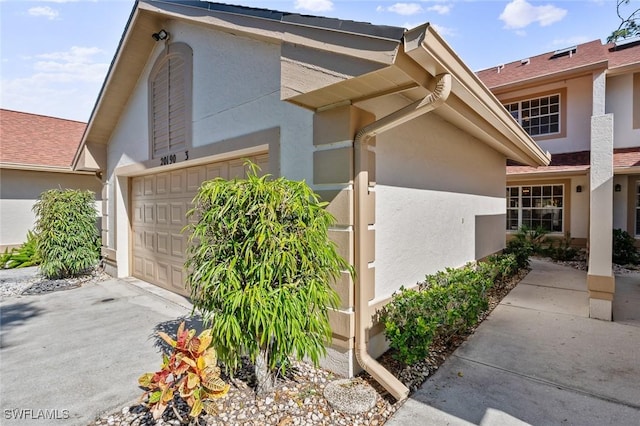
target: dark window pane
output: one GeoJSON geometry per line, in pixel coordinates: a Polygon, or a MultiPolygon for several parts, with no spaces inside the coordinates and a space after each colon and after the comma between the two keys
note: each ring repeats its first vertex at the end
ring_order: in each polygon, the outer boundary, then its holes
{"type": "Polygon", "coordinates": [[[559,129],[558,124],[553,124],[551,125],[550,126],[550,133],[555,133],[559,132],[559,129]]]}
{"type": "Polygon", "coordinates": [[[542,190],[540,186],[535,186],[533,187],[532,188],[532,195],[535,196],[541,196],[542,193],[541,192],[542,190]]]}
{"type": "Polygon", "coordinates": [[[551,194],[552,189],[551,186],[545,186],[541,189],[543,190],[543,195],[546,196],[550,196],[551,194]]]}
{"type": "Polygon", "coordinates": [[[563,186],[561,185],[556,185],[554,186],[553,187],[553,195],[562,195],[563,193],[563,186]]]}
{"type": "Polygon", "coordinates": [[[559,95],[555,95],[550,97],[550,103],[557,103],[555,104],[559,103],[559,95]]]}

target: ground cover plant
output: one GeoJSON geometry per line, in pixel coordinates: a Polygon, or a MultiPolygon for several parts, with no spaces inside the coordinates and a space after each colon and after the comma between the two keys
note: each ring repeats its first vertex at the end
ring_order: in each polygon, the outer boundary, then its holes
{"type": "Polygon", "coordinates": [[[613,229],[613,246],[612,259],[614,263],[621,265],[625,265],[629,264],[634,265],[640,263],[640,254],[635,246],[635,239],[627,232],[620,229],[613,229]]]}
{"type": "Polygon", "coordinates": [[[273,388],[276,375],[286,370],[292,358],[300,359],[307,357],[315,366],[326,352],[325,346],[331,338],[327,307],[338,307],[339,297],[329,284],[345,270],[350,271],[352,267],[339,256],[335,244],[328,238],[328,229],[335,221],[306,183],[259,175],[257,166],[247,162],[248,174],[246,179],[226,180],[219,178],[203,183],[194,200],[194,208],[187,213],[192,223],[187,229],[190,233],[186,267],[193,306],[200,311],[206,324],[211,326],[213,343],[222,362],[231,372],[241,365],[243,355],[247,355],[255,366],[258,395],[273,388]]]}
{"type": "Polygon", "coordinates": [[[0,255],[0,268],[6,269],[21,268],[40,265],[41,259],[37,250],[37,240],[36,236],[32,231],[28,231],[27,236],[27,241],[17,248],[6,249],[4,253],[0,255]]]}
{"type": "Polygon", "coordinates": [[[40,270],[43,275],[49,279],[70,277],[77,276],[84,273],[97,264],[99,257],[100,241],[96,225],[97,217],[94,194],[90,191],[53,189],[43,192],[33,208],[36,215],[37,253],[41,259],[40,270]]]}

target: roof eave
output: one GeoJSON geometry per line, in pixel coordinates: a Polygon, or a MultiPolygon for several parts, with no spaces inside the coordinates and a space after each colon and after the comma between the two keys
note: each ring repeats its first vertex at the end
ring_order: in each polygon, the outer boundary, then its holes
{"type": "MultiPolygon", "coordinates": [[[[479,114],[486,123],[469,123],[478,126],[478,134],[483,141],[503,153],[506,157],[531,166],[548,165],[550,161],[550,154],[543,151],[512,117],[493,94],[468,67],[431,26],[425,26],[423,36],[416,37],[415,33],[407,32],[405,51],[417,62],[432,74],[446,72],[452,75],[454,82],[452,92],[468,107],[479,114]]],[[[458,119],[464,120],[460,111],[458,119]]]]}

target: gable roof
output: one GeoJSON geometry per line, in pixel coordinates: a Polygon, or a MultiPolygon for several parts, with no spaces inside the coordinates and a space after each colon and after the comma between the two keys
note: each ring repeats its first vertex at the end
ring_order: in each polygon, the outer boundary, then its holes
{"type": "Polygon", "coordinates": [[[429,92],[428,86],[438,74],[448,73],[453,76],[452,96],[438,112],[445,120],[463,129],[508,157],[529,164],[548,164],[548,156],[512,118],[493,95],[428,23],[411,30],[336,19],[200,1],[152,0],[138,0],[135,4],[97,100],[73,163],[75,170],[97,170],[106,167],[106,147],[134,89],[156,45],[150,34],[171,22],[184,22],[254,39],[280,46],[281,81],[280,96],[282,100],[313,110],[343,103],[367,100],[395,93],[408,103],[412,101],[407,90],[422,98],[429,92]]]}
{"type": "Polygon", "coordinates": [[[640,43],[633,43],[626,46],[616,48],[615,43],[603,44],[597,39],[589,42],[558,51],[552,51],[528,58],[522,58],[516,61],[486,69],[477,72],[478,76],[486,86],[493,90],[503,88],[512,87],[525,83],[557,77],[566,74],[571,74],[583,71],[588,71],[600,68],[609,69],[624,67],[631,65],[640,67],[640,43]]]}
{"type": "Polygon", "coordinates": [[[86,126],[86,123],[70,120],[4,109],[0,109],[0,166],[4,168],[24,168],[24,166],[34,166],[38,168],[63,169],[71,171],[70,167],[86,126]]]}

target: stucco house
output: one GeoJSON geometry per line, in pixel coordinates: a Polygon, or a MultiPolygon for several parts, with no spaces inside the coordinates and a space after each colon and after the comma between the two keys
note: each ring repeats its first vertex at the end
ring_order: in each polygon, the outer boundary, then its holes
{"type": "Polygon", "coordinates": [[[103,184],[93,171],[75,171],[71,169],[71,164],[85,129],[86,123],[4,109],[0,109],[0,250],[20,246],[26,239],[27,231],[34,229],[35,215],[31,209],[42,192],[55,188],[92,190],[99,198],[103,184]]]}
{"type": "Polygon", "coordinates": [[[478,72],[480,78],[513,116],[543,149],[553,154],[549,166],[533,167],[510,162],[507,167],[507,208],[506,229],[509,234],[523,225],[533,227],[542,226],[556,236],[570,235],[576,245],[589,247],[589,264],[588,285],[590,292],[590,316],[610,320],[615,284],[611,266],[611,234],[613,227],[625,230],[640,242],[640,38],[604,45],[598,40],[516,61],[478,72]]]}
{"type": "Polygon", "coordinates": [[[386,349],[381,329],[372,327],[372,315],[401,285],[410,286],[443,267],[456,267],[499,251],[504,247],[505,200],[504,191],[506,158],[531,166],[548,164],[548,157],[428,23],[411,30],[335,19],[213,3],[141,0],[136,2],[74,161],[74,169],[103,172],[103,251],[109,273],[122,277],[132,276],[185,295],[183,267],[186,238],[180,231],[185,224],[185,213],[201,181],[218,176],[231,177],[244,175],[243,158],[252,159],[272,175],[307,181],[323,198],[338,221],[330,233],[345,258],[357,268],[355,282],[346,273],[335,285],[342,299],[341,309],[331,313],[333,341],[323,365],[349,377],[364,367],[398,399],[409,391],[373,359],[386,349]]]}

